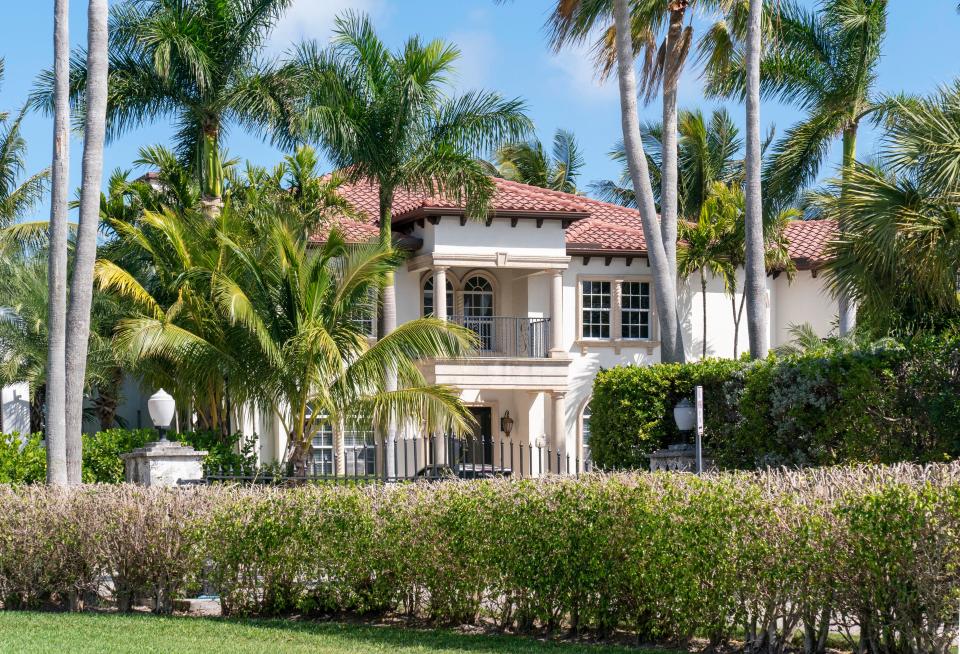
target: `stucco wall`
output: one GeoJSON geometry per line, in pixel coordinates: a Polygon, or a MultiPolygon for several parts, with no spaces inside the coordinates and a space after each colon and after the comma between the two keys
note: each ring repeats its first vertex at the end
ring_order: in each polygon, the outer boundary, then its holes
{"type": "Polygon", "coordinates": [[[2,417],[0,433],[12,433],[27,434],[30,430],[30,420],[29,387],[22,383],[0,388],[0,410],[2,417]]]}

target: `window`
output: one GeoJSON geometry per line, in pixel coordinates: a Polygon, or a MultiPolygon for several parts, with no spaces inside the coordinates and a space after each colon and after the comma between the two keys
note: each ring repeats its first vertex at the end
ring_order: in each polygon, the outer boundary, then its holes
{"type": "Polygon", "coordinates": [[[368,302],[362,306],[357,307],[353,319],[356,324],[362,329],[364,334],[371,338],[376,338],[377,324],[378,289],[374,288],[370,288],[368,292],[368,302]]]}
{"type": "Polygon", "coordinates": [[[648,282],[626,281],[621,284],[621,339],[650,339],[650,288],[648,282]]]}
{"type": "Polygon", "coordinates": [[[344,467],[346,475],[354,475],[359,476],[375,474],[375,456],[376,450],[373,430],[370,426],[348,425],[344,433],[344,467]]]}
{"type": "MultiPolygon", "coordinates": [[[[423,287],[423,316],[432,316],[434,313],[434,280],[432,275],[425,280],[423,287]]],[[[454,313],[454,292],[453,287],[449,279],[446,280],[446,319],[452,320],[454,313]]]]}
{"type": "Polygon", "coordinates": [[[582,336],[586,339],[606,339],[610,338],[612,296],[611,298],[611,283],[607,281],[582,281],[582,336]]]}
{"type": "Polygon", "coordinates": [[[333,433],[332,426],[327,419],[319,423],[312,441],[312,449],[311,474],[315,476],[332,475],[334,471],[333,462],[333,433]]]}
{"type": "Polygon", "coordinates": [[[479,338],[481,351],[494,351],[494,291],[491,282],[484,277],[477,275],[467,279],[463,287],[463,299],[464,325],[475,332],[479,338]]]}
{"type": "Polygon", "coordinates": [[[649,340],[653,336],[651,290],[650,282],[634,279],[623,280],[607,279],[589,279],[580,281],[581,329],[580,338],[586,340],[608,340],[618,342],[628,340],[649,340]]]}
{"type": "Polygon", "coordinates": [[[585,406],[581,414],[581,429],[583,453],[584,464],[585,463],[591,460],[590,455],[591,419],[592,415],[591,404],[589,401],[585,406]]]}

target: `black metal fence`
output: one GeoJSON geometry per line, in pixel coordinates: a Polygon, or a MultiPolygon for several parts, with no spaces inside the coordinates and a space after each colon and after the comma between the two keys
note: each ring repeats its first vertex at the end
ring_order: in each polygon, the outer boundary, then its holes
{"type": "Polygon", "coordinates": [[[257,468],[206,469],[204,481],[208,483],[228,482],[271,485],[295,485],[309,483],[386,483],[464,479],[531,478],[549,475],[576,475],[593,469],[590,460],[583,461],[573,453],[564,453],[546,445],[502,439],[484,439],[449,436],[437,436],[397,440],[392,445],[366,444],[333,454],[333,460],[309,461],[305,470],[295,470],[290,466],[265,466],[257,468]]]}
{"type": "Polygon", "coordinates": [[[451,317],[451,322],[469,329],[477,334],[479,342],[478,352],[479,356],[492,357],[548,358],[549,354],[550,340],[550,318],[510,317],[476,317],[459,315],[451,317]]]}

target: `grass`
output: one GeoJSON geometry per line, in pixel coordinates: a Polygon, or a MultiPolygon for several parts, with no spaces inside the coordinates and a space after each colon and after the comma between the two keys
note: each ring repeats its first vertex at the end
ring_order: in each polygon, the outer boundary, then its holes
{"type": "MultiPolygon", "coordinates": [[[[196,652],[206,654],[221,652],[256,653],[366,654],[370,653],[415,654],[425,652],[443,652],[447,654],[493,654],[497,653],[538,654],[544,652],[560,654],[636,654],[637,649],[559,642],[548,642],[512,636],[466,634],[447,630],[418,630],[349,624],[271,620],[240,621],[200,618],[164,618],[147,615],[82,614],[14,612],[0,612],[0,653],[32,654],[59,652],[84,653],[123,653],[196,652]]],[[[643,650],[663,654],[680,654],[665,650],[643,650]]]]}

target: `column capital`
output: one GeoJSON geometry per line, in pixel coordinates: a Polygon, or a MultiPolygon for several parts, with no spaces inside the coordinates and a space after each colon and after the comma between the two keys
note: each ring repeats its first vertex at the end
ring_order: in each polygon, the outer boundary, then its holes
{"type": "Polygon", "coordinates": [[[562,277],[564,270],[562,269],[552,269],[549,271],[551,276],[555,278],[562,277]]]}
{"type": "Polygon", "coordinates": [[[551,391],[551,397],[555,399],[564,399],[568,392],[569,391],[551,391]]]}
{"type": "Polygon", "coordinates": [[[446,265],[436,265],[436,264],[432,266],[432,270],[435,272],[445,272],[449,270],[450,266],[446,265]]]}

